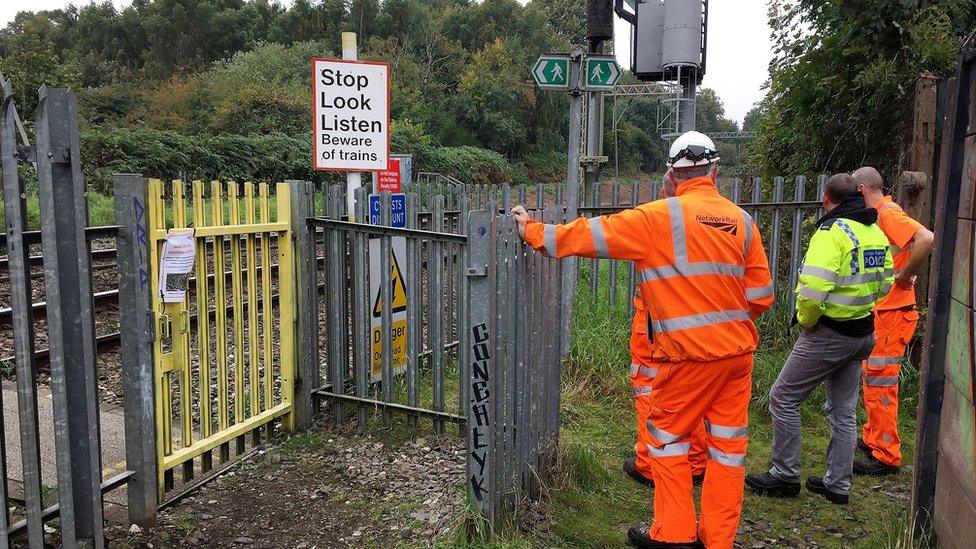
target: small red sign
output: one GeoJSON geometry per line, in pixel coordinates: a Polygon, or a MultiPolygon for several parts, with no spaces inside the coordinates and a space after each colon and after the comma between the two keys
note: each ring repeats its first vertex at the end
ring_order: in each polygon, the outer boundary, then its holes
{"type": "Polygon", "coordinates": [[[400,169],[400,160],[396,159],[390,159],[388,165],[388,170],[377,172],[377,192],[383,192],[398,193],[402,192],[400,169]]]}

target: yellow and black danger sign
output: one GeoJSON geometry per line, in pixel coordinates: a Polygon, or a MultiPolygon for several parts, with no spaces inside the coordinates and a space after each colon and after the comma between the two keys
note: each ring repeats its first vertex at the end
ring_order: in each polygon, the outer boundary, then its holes
{"type": "MultiPolygon", "coordinates": [[[[407,306],[406,287],[404,280],[395,251],[391,249],[390,259],[392,270],[391,278],[392,292],[391,299],[392,313],[397,313],[406,311],[407,306]]],[[[382,314],[381,292],[377,291],[372,312],[373,317],[380,318],[382,314]]]]}

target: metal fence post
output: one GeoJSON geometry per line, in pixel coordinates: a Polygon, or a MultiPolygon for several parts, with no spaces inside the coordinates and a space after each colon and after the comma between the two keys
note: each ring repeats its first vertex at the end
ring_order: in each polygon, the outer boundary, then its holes
{"type": "MultiPolygon", "coordinates": [[[[4,82],[3,126],[0,130],[0,149],[2,153],[4,206],[6,217],[6,239],[10,285],[11,317],[14,341],[23,481],[29,545],[32,549],[42,547],[44,543],[40,470],[40,455],[36,385],[35,346],[31,300],[32,294],[29,261],[30,249],[24,241],[27,213],[23,192],[24,184],[18,173],[16,150],[16,130],[19,120],[8,82],[4,82]]],[[[3,458],[0,495],[7,502],[6,455],[0,453],[3,458]]],[[[9,514],[3,509],[0,515],[4,532],[0,533],[0,545],[6,546],[9,514]]]]}
{"type": "Polygon", "coordinates": [[[68,88],[40,88],[36,127],[40,215],[46,222],[42,227],[52,390],[62,535],[64,546],[103,546],[99,419],[90,261],[85,231],[87,211],[81,168],[74,93],[68,88]]]}
{"type": "Polygon", "coordinates": [[[464,403],[466,409],[467,451],[467,492],[471,502],[488,521],[489,529],[494,529],[495,485],[493,478],[494,412],[492,404],[493,375],[495,368],[494,343],[491,339],[496,336],[494,317],[494,301],[491,289],[494,277],[494,268],[489,269],[490,251],[495,229],[493,212],[477,211],[470,214],[468,229],[468,251],[464,274],[469,280],[467,291],[468,307],[464,329],[468,331],[468,347],[462,351],[471,370],[469,380],[469,401],[464,403]]]}
{"type": "MultiPolygon", "coordinates": [[[[350,237],[352,241],[352,262],[351,267],[352,285],[352,319],[354,374],[356,397],[366,399],[369,393],[372,352],[370,317],[370,287],[368,282],[369,268],[368,237],[363,234],[354,234],[350,237]]],[[[370,223],[368,208],[368,189],[361,187],[355,190],[356,198],[356,218],[361,223],[370,223]]],[[[361,403],[357,407],[357,428],[363,430],[366,426],[370,409],[361,403]]]]}
{"type": "MultiPolygon", "coordinates": [[[[296,294],[298,303],[297,312],[296,337],[298,346],[296,370],[294,411],[296,420],[295,427],[300,430],[308,429],[311,425],[315,411],[312,392],[319,387],[318,318],[317,264],[315,238],[315,230],[309,227],[306,219],[314,215],[314,186],[310,181],[289,180],[291,224],[291,236],[295,244],[296,256],[296,294]]],[[[290,281],[279,281],[279,284],[290,283],[290,281]]]]}
{"type": "Polygon", "coordinates": [[[147,229],[147,180],[138,174],[115,174],[114,179],[115,211],[116,223],[121,226],[116,240],[119,283],[119,301],[121,344],[120,353],[123,381],[126,458],[126,467],[135,473],[127,485],[128,511],[130,521],[144,527],[155,525],[158,500],[158,467],[156,450],[154,385],[153,328],[149,276],[149,243],[147,229]]]}

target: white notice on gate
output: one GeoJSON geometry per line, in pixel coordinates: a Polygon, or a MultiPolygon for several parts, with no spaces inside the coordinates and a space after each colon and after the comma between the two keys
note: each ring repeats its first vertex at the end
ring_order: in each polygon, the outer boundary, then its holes
{"type": "Polygon", "coordinates": [[[162,255],[160,262],[160,276],[159,285],[162,302],[167,303],[180,302],[184,300],[187,290],[189,274],[193,271],[195,255],[195,238],[192,230],[187,231],[173,231],[168,234],[163,244],[162,255]]]}

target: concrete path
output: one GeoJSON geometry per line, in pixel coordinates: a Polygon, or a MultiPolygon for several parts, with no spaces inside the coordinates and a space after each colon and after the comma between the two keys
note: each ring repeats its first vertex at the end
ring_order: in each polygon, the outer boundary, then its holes
{"type": "MultiPolygon", "coordinates": [[[[11,495],[22,497],[23,473],[16,383],[5,379],[2,383],[2,397],[7,473],[11,495]]],[[[102,481],[125,470],[125,448],[123,410],[120,406],[103,403],[100,408],[102,473],[102,481]]],[[[43,486],[56,488],[57,480],[54,435],[53,402],[50,390],[47,386],[38,386],[37,393],[41,459],[41,481],[43,486]]],[[[119,505],[124,506],[126,502],[125,487],[120,487],[105,495],[106,515],[110,514],[110,508],[119,505]]]]}

